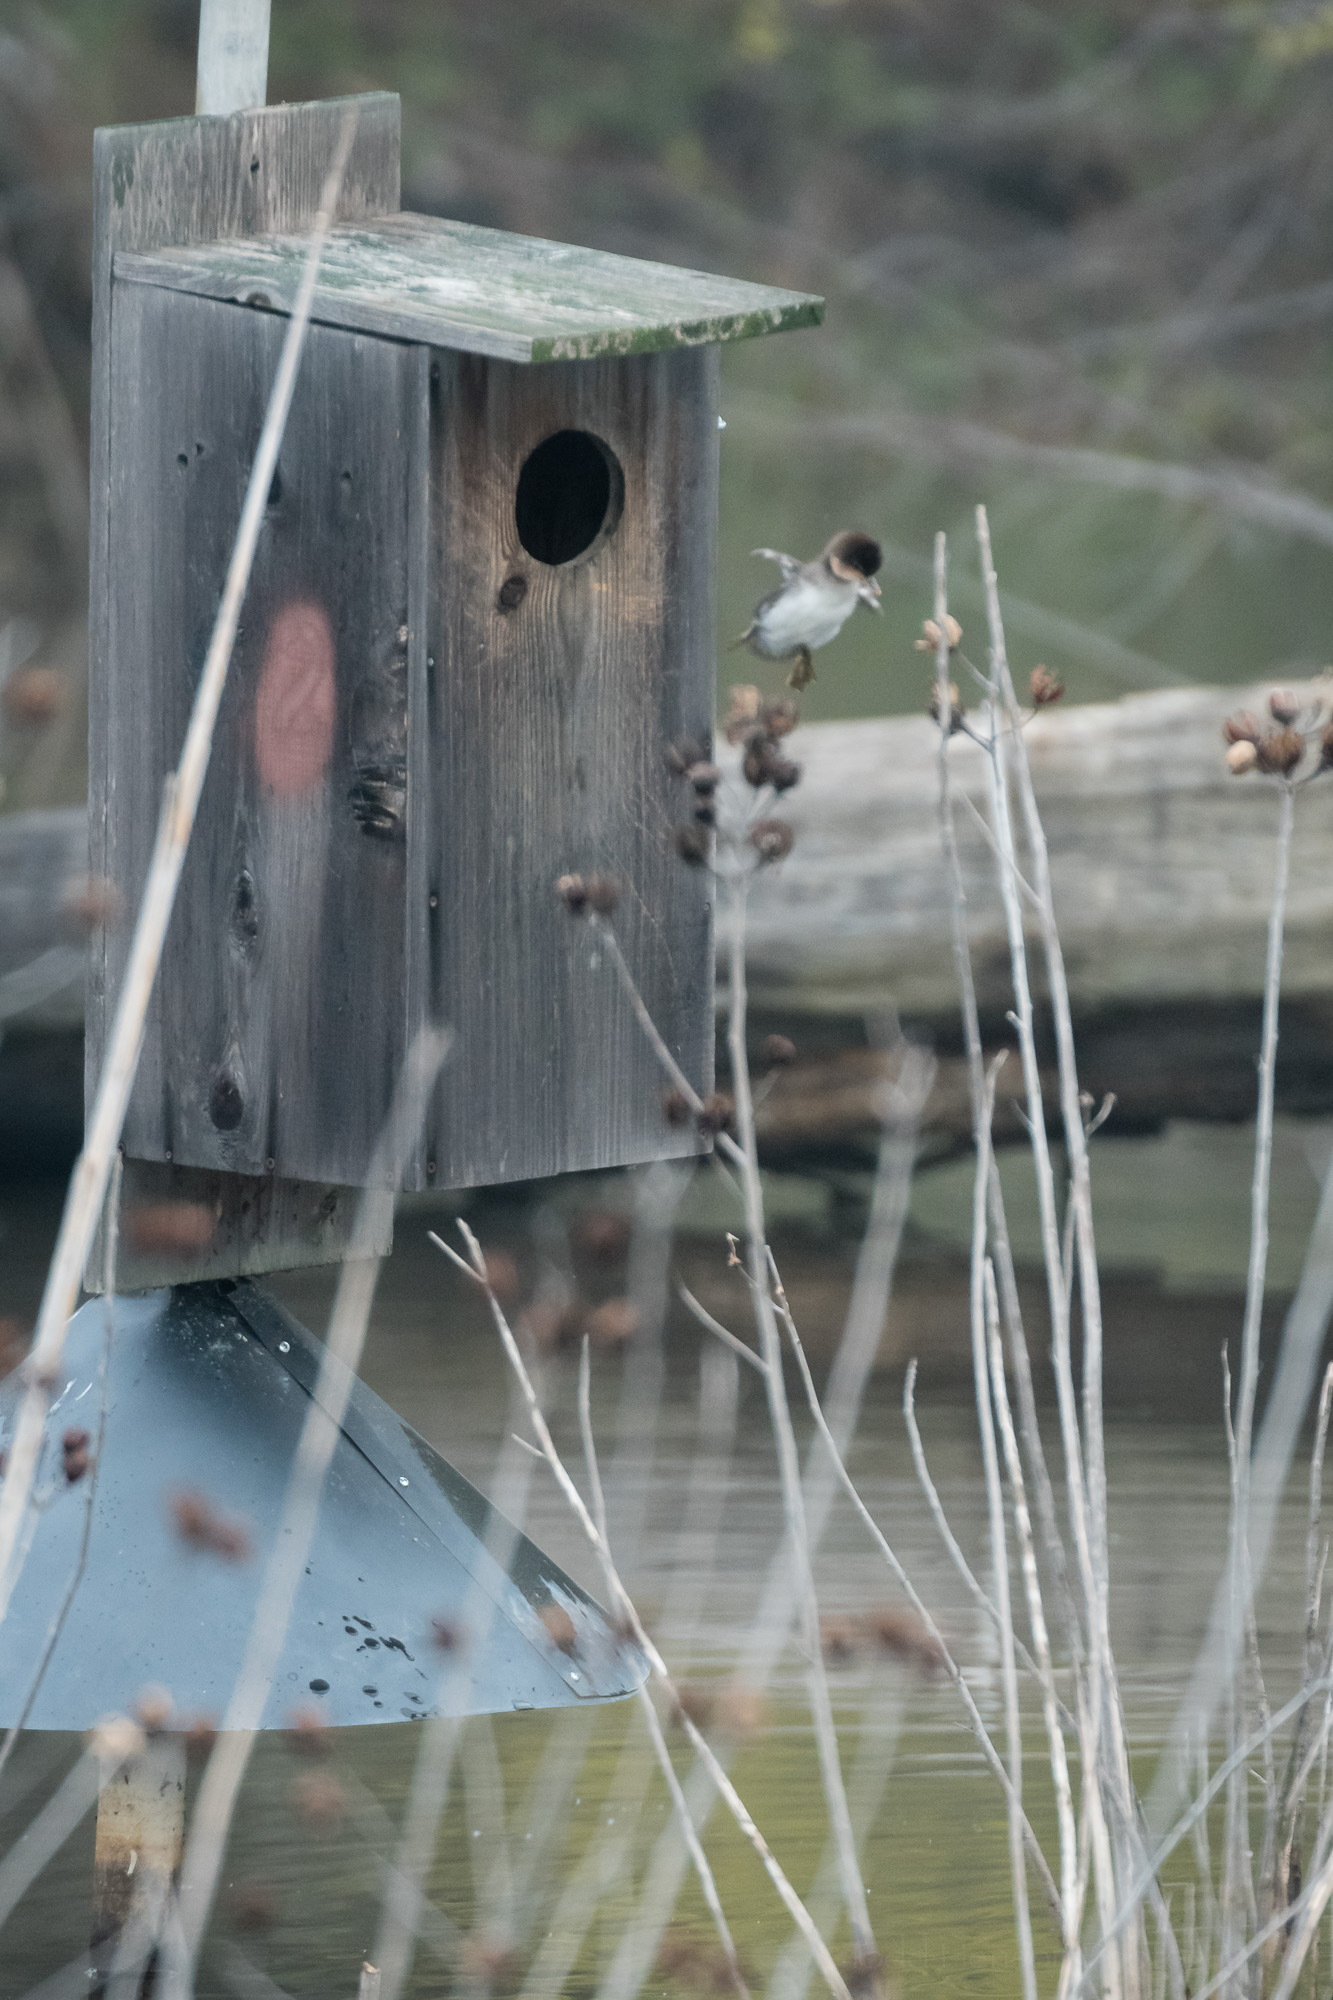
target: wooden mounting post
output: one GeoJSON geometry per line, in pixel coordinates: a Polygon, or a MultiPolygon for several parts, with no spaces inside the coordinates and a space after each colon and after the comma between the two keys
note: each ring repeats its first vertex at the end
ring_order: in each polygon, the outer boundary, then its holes
{"type": "Polygon", "coordinates": [[[95,1846],[91,1947],[96,1983],[91,1991],[107,2000],[136,2000],[151,1989],[152,1970],[182,1856],[185,1802],[186,1756],[183,1736],[167,1732],[151,1737],[139,1755],[119,1765],[99,1790],[95,1846]]]}

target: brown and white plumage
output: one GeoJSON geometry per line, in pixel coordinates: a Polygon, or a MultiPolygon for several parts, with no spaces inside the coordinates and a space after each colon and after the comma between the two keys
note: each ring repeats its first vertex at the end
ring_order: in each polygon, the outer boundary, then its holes
{"type": "Polygon", "coordinates": [[[859,601],[879,610],[880,586],[873,579],[883,560],[879,544],[863,531],[847,530],[834,535],[817,558],[807,563],[775,549],[761,548],[752,553],[780,564],[782,585],[759,601],[749,628],[738,638],[762,658],[794,660],[788,684],[801,689],[815,678],[810,654],[836,637],[859,601]]]}

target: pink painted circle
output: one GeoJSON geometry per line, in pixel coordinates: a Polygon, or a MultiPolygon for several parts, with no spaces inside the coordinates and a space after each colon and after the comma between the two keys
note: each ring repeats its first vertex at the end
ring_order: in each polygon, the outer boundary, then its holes
{"type": "Polygon", "coordinates": [[[321,784],[331,756],[336,709],[335,649],[329,620],[322,606],[309,600],[296,600],[282,607],[271,622],[255,705],[255,758],[260,782],[266,791],[280,799],[307,795],[321,784]]]}

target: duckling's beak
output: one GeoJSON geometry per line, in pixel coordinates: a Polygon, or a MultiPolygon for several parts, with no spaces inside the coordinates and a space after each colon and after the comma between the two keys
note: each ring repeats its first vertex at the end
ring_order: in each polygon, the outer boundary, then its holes
{"type": "Polygon", "coordinates": [[[862,580],[858,588],[858,597],[876,612],[882,611],[880,585],[872,576],[862,580]]]}

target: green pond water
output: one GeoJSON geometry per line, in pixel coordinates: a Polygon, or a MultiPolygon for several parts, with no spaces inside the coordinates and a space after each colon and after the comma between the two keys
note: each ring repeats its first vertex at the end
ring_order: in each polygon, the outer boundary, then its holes
{"type": "MultiPolygon", "coordinates": [[[[560,1716],[508,1715],[469,1724],[427,1889],[434,1912],[408,1990],[415,1998],[487,1990],[475,1943],[458,1966],[453,1935],[511,1940],[513,1959],[493,1964],[493,1992],[597,1994],[624,1951],[655,1934],[642,1893],[670,1813],[631,1703],[560,1716]]],[[[1003,1807],[949,1688],[871,1651],[831,1669],[841,1744],[877,1937],[902,2000],[1018,1991],[1003,1807]]],[[[611,1519],[627,1578],[679,1678],[704,1685],[744,1656],[780,1525],[780,1505],[762,1384],[742,1370],[733,1449],[717,1431],[731,1360],[679,1328],[668,1339],[657,1420],[645,1434],[619,1356],[596,1361],[592,1394],[611,1519]],[[713,1442],[700,1441],[701,1398],[713,1442]]],[[[340,1815],[311,1823],[300,1800],[312,1767],[277,1736],[263,1739],[245,1782],[199,1994],[350,1996],[375,1935],[382,1877],[421,1737],[408,1725],[343,1732],[323,1767],[342,1787],[340,1815]]],[[[1113,1574],[1112,1623],[1141,1782],[1146,1782],[1202,1631],[1225,1547],[1226,1479],[1214,1352],[1190,1405],[1112,1410],[1107,1435],[1113,1574]]],[[[431,1216],[408,1208],[380,1291],[364,1375],[478,1485],[492,1485],[498,1448],[513,1421],[501,1355],[473,1300],[423,1240],[431,1216]]],[[[896,1373],[873,1378],[850,1463],[862,1492],[942,1624],[992,1728],[1002,1728],[996,1646],[944,1556],[912,1471],[896,1373]]],[[[793,1881],[824,1908],[835,1950],[845,1957],[848,1937],[818,1881],[826,1829],[798,1654],[782,1653],[759,1724],[739,1746],[734,1769],[740,1789],[793,1881]]],[[[81,1990],[51,1979],[83,1949],[89,1906],[92,1828],[85,1820],[0,1932],[0,1997],[81,1990]]],[[[715,1809],[705,1837],[753,1989],[793,1997],[808,1989],[787,1955],[792,1930],[757,1862],[725,1814],[715,1809]]],[[[957,1534],[980,1575],[989,1563],[975,1419],[965,1395],[937,1386],[918,1405],[934,1473],[957,1534]]],[[[1304,1541],[1303,1500],[1291,1495],[1260,1604],[1260,1637],[1275,1703],[1295,1687],[1304,1541]]],[[[886,1607],[899,1596],[859,1523],[836,1505],[817,1561],[822,1610],[833,1616],[886,1607]]],[[[54,1189],[0,1191],[11,1305],[30,1297],[55,1214],[54,1189]]],[[[77,1749],[71,1738],[31,1737],[0,1790],[0,1838],[6,1846],[25,1826],[77,1749]]],[[[598,1589],[590,1555],[551,1481],[534,1466],[524,1525],[589,1588],[598,1589]]],[[[682,1939],[710,1949],[711,1925],[688,1870],[668,1935],[675,1975],[656,1965],[641,1990],[665,1996],[707,1990],[706,1973],[681,1955],[682,1939]]],[[[1034,1825],[1055,1846],[1038,1713],[1027,1704],[1025,1785],[1034,1825]]],[[[548,1385],[557,1438],[577,1462],[573,1357],[556,1361],[548,1385]]],[[[329,1303],[328,1273],[275,1279],[282,1298],[317,1329],[329,1303]]],[[[1054,1985],[1055,1935],[1033,1898],[1043,1992],[1054,1985]]],[[[1233,1292],[1218,1292],[1213,1306],[1218,1342],[1239,1324],[1233,1292]]],[[[492,1211],[483,1225],[518,1240],[530,1218],[492,1211]]],[[[789,1234],[790,1275],[800,1277],[800,1236],[789,1234]]],[[[679,1731],[671,1736],[682,1777],[691,1761],[679,1731]]]]}

